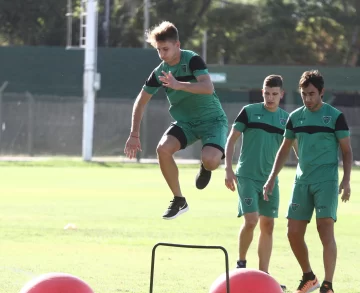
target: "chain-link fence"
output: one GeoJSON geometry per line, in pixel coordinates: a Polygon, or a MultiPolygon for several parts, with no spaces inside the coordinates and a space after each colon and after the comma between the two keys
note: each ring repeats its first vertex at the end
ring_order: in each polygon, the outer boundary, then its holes
{"type": "MultiPolygon", "coordinates": [[[[8,156],[81,156],[82,132],[83,115],[82,98],[76,97],[35,96],[30,93],[18,94],[4,93],[0,99],[0,155],[8,156]]],[[[93,151],[94,156],[123,156],[123,151],[130,129],[133,100],[117,99],[98,99],[96,103],[93,151]]],[[[141,129],[142,158],[156,158],[156,146],[163,133],[168,127],[172,120],[168,112],[169,103],[165,100],[152,100],[148,105],[143,118],[141,129]]],[[[354,160],[360,160],[360,108],[352,107],[338,107],[345,115],[352,132],[352,145],[354,153],[354,160]]],[[[188,159],[199,159],[200,155],[201,144],[199,142],[176,154],[177,158],[188,159]]],[[[245,103],[222,103],[229,120],[229,128],[245,103]]],[[[285,105],[285,110],[290,112],[299,106],[293,105],[285,105]]],[[[238,157],[241,145],[241,141],[237,144],[234,160],[238,157]]],[[[295,159],[292,154],[289,163],[295,163],[295,159]]]]}

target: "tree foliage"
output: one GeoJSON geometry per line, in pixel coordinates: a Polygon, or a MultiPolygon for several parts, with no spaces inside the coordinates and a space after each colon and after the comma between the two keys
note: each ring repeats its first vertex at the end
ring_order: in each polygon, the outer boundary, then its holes
{"type": "MultiPolygon", "coordinates": [[[[360,40],[360,0],[261,0],[255,1],[225,0],[151,0],[150,15],[150,25],[152,26],[164,20],[172,21],[179,29],[182,47],[195,50],[201,53],[203,49],[203,39],[205,32],[207,37],[206,49],[209,63],[244,64],[315,64],[356,66],[359,62],[360,40]]],[[[14,0],[10,1],[0,1],[0,42],[4,45],[29,45],[64,46],[66,41],[67,27],[66,15],[68,0],[14,0]]],[[[144,11],[143,0],[110,0],[111,8],[109,31],[109,47],[142,47],[144,40],[144,11]]],[[[105,1],[99,0],[99,46],[105,45],[105,1]]],[[[79,36],[79,14],[80,0],[72,0],[73,20],[73,43],[77,43],[79,36]]]]}

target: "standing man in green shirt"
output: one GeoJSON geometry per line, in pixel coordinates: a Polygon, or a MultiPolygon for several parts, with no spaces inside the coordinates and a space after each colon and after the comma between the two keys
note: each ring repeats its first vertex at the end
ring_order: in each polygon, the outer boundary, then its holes
{"type": "Polygon", "coordinates": [[[283,142],[278,152],[270,175],[263,189],[265,200],[270,199],[276,182],[276,178],[285,163],[295,138],[298,144],[298,163],[291,201],[288,208],[288,238],[293,252],[303,272],[303,277],[295,293],[309,293],[320,287],[320,293],[333,293],[332,282],[336,265],[337,249],[334,233],[334,224],[337,219],[338,195],[342,192],[341,200],[346,203],[350,197],[350,176],[352,164],[352,153],[349,129],[343,113],[337,109],[322,101],[324,90],[324,79],[318,70],[304,72],[300,79],[299,86],[304,105],[291,113],[287,123],[283,142]],[[323,258],[325,274],[321,287],[311,268],[306,244],[304,239],[307,226],[312,217],[315,208],[317,228],[323,247],[323,258]],[[339,186],[338,183],[338,155],[339,145],[341,149],[344,173],[339,186]]]}
{"type": "Polygon", "coordinates": [[[135,158],[137,151],[141,151],[140,136],[140,126],[145,106],[151,98],[160,88],[164,86],[170,106],[169,111],[174,121],[164,134],[157,147],[157,153],[160,167],[163,175],[173,195],[170,205],[163,215],[163,219],[173,219],[190,209],[180,188],[178,169],[173,157],[176,152],[189,146],[198,140],[202,141],[201,166],[196,178],[196,188],[201,189],[206,187],[210,180],[212,171],[218,167],[224,157],[224,150],[228,128],[228,121],[225,113],[216,94],[205,63],[199,55],[191,51],[180,49],[180,42],[177,28],[172,23],[165,21],[147,32],[147,40],[158,52],[159,56],[162,61],[159,66],[154,69],[145,83],[136,100],[133,108],[131,130],[124,151],[129,158],[135,158]]]}
{"type": "Polygon", "coordinates": [[[277,152],[281,144],[285,127],[289,114],[278,106],[284,94],[282,77],[278,75],[271,75],[265,78],[262,91],[264,102],[247,105],[240,112],[235,120],[227,140],[225,151],[226,156],[225,171],[226,169],[225,186],[233,192],[237,188],[239,196],[238,217],[244,216],[244,224],[240,227],[239,240],[239,258],[237,262],[237,268],[246,268],[246,256],[252,240],[255,227],[260,221],[260,235],[258,244],[259,270],[268,273],[273,239],[274,219],[278,217],[279,199],[279,191],[277,177],[274,189],[269,201],[263,200],[262,189],[270,173],[277,152]],[[243,138],[240,155],[235,173],[232,167],[232,161],[235,144],[242,134],[243,138]]]}

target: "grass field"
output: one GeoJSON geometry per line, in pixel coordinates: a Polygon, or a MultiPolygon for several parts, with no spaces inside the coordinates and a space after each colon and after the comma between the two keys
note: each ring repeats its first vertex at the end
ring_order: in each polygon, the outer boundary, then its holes
{"type": "MultiPolygon", "coordinates": [[[[204,191],[199,191],[193,186],[197,168],[187,166],[180,169],[180,178],[184,194],[187,198],[190,208],[189,212],[172,221],[165,221],[161,217],[171,198],[168,188],[161,175],[159,168],[155,165],[102,165],[79,163],[58,163],[53,164],[35,163],[0,163],[1,184],[0,189],[1,212],[0,221],[0,293],[17,293],[28,280],[40,274],[50,272],[64,272],[76,275],[86,281],[96,293],[149,293],[150,260],[152,247],[159,242],[207,245],[222,245],[228,250],[231,269],[235,266],[237,255],[237,236],[242,220],[237,218],[237,194],[227,190],[224,185],[224,171],[220,169],[214,172],[210,185],[204,191]],[[63,230],[64,226],[69,223],[77,224],[77,230],[63,230]]],[[[154,293],[207,293],[211,283],[225,270],[224,259],[222,252],[160,247],[157,253],[155,270],[154,293]]],[[[336,227],[338,250],[338,263],[334,284],[335,293],[358,293],[360,278],[358,274],[360,238],[360,170],[354,170],[352,176],[352,197],[349,203],[339,203],[338,220],[336,227]]],[[[292,290],[296,288],[301,277],[301,271],[289,247],[286,235],[286,221],[284,217],[295,170],[289,168],[283,170],[280,177],[281,197],[280,217],[276,223],[275,237],[270,273],[278,280],[292,290]]],[[[322,250],[314,220],[309,224],[307,239],[313,268],[319,279],[323,279],[322,250]]],[[[248,258],[249,267],[257,267],[256,243],[252,244],[248,258]]]]}

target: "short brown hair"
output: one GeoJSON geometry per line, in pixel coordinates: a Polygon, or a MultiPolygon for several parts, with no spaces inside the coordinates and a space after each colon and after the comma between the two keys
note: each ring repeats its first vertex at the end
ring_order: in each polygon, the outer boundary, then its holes
{"type": "Polygon", "coordinates": [[[146,41],[152,45],[154,48],[155,46],[157,41],[173,41],[175,42],[179,40],[179,36],[178,31],[174,24],[170,22],[166,21],[161,22],[161,23],[149,30],[145,32],[146,41]]]}
{"type": "Polygon", "coordinates": [[[274,75],[270,75],[265,78],[263,86],[266,87],[278,87],[282,88],[283,86],[283,80],[282,76],[272,74],[274,75]]]}
{"type": "Polygon", "coordinates": [[[324,87],[324,81],[323,77],[319,71],[317,70],[312,70],[310,71],[305,71],[302,75],[299,82],[299,88],[305,88],[309,86],[309,84],[311,84],[316,88],[317,88],[320,94],[324,87]]]}

